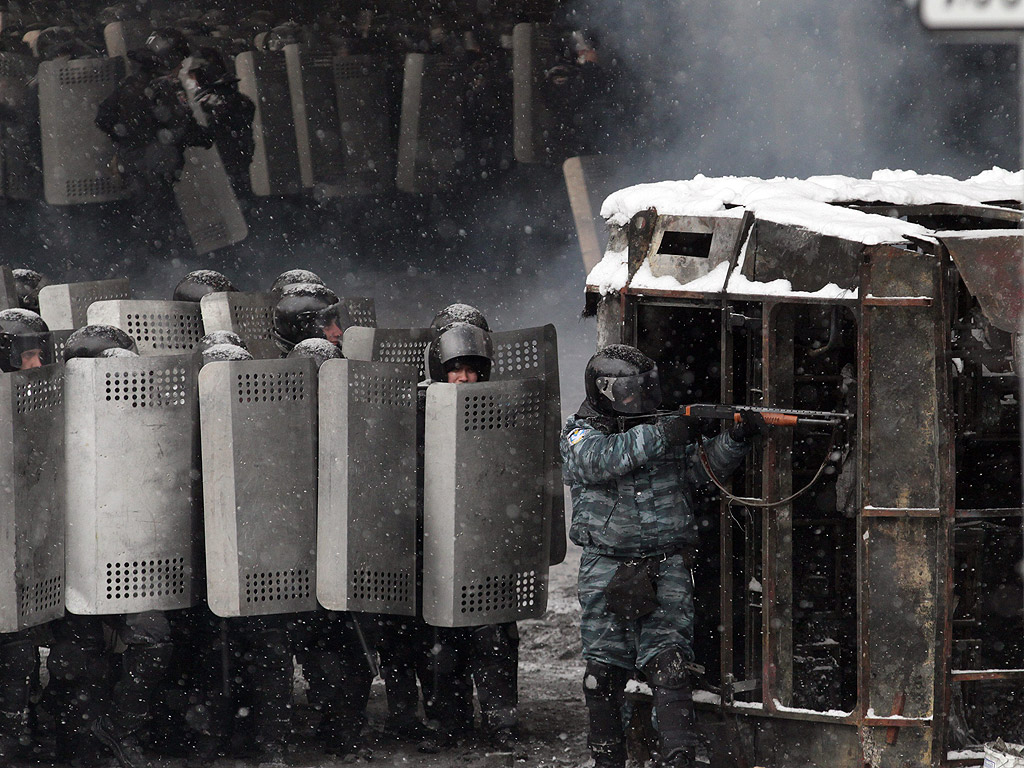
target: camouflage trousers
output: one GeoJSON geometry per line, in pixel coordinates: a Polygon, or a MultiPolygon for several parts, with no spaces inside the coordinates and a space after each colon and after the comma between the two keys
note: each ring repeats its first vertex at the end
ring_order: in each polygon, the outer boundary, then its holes
{"type": "Polygon", "coordinates": [[[688,660],[693,660],[692,644],[694,621],[693,587],[692,574],[681,555],[674,555],[659,563],[656,590],[659,606],[654,612],[634,621],[623,620],[609,612],[604,591],[622,561],[584,550],[581,560],[578,582],[579,600],[582,608],[581,629],[583,656],[585,660],[632,670],[641,668],[661,652],[672,647],[680,647],[688,660]]]}

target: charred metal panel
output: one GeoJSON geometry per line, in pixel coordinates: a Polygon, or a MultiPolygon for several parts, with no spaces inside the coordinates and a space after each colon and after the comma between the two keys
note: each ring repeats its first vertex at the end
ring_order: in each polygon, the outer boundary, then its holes
{"type": "Polygon", "coordinates": [[[756,718],[751,725],[754,756],[753,765],[774,768],[861,768],[857,728],[851,725],[835,723],[807,722],[795,719],[756,718]]]}
{"type": "Polygon", "coordinates": [[[761,282],[783,279],[791,281],[793,291],[815,291],[830,283],[852,288],[858,285],[863,244],[825,235],[798,227],[758,219],[754,226],[743,272],[748,278],[761,282]]]}
{"type": "Polygon", "coordinates": [[[888,743],[892,738],[888,728],[884,727],[862,728],[861,741],[864,757],[864,763],[872,768],[901,768],[936,765],[941,764],[943,755],[934,753],[932,749],[932,732],[930,728],[900,728],[898,735],[893,743],[888,743]]]}
{"type": "Polygon", "coordinates": [[[939,238],[948,250],[971,294],[977,298],[985,315],[992,324],[1006,332],[1020,332],[1024,325],[1024,231],[1009,232],[1004,230],[985,236],[978,236],[985,233],[938,233],[939,238]]]}
{"type": "Polygon", "coordinates": [[[628,250],[628,280],[631,280],[636,271],[647,257],[649,255],[658,217],[657,209],[651,208],[635,214],[630,221],[627,234],[628,250]]]}
{"type": "Polygon", "coordinates": [[[738,248],[743,226],[743,217],[659,216],[649,246],[648,260],[652,274],[656,277],[671,276],[684,284],[708,273],[721,263],[729,261],[738,248]]]}

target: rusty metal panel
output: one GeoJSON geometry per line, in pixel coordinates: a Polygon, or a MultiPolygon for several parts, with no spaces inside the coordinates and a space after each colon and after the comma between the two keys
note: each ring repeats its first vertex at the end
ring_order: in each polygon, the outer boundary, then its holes
{"type": "Polygon", "coordinates": [[[743,271],[746,276],[756,281],[767,282],[778,279],[785,279],[791,282],[794,291],[816,291],[831,282],[845,288],[855,288],[859,281],[859,272],[864,244],[825,235],[798,227],[758,219],[754,226],[748,257],[743,271]]]}
{"type": "Polygon", "coordinates": [[[948,250],[971,294],[977,298],[985,315],[992,324],[1006,332],[1020,332],[1024,326],[1024,232],[1000,230],[991,232],[939,232],[938,237],[948,250]]]}

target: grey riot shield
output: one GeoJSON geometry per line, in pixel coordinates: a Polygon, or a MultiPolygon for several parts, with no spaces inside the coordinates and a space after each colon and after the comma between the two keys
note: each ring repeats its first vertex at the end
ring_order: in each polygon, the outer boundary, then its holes
{"type": "Polygon", "coordinates": [[[39,63],[38,75],[43,164],[44,194],[47,202],[58,205],[109,201],[125,198],[127,194],[116,166],[114,148],[110,140],[94,123],[99,104],[112,92],[124,74],[124,61],[119,58],[88,58],[84,59],[61,59],[39,63]]]}
{"type": "Polygon", "coordinates": [[[64,607],[64,502],[65,495],[64,448],[63,366],[49,365],[44,367],[0,375],[0,420],[4,425],[4,439],[0,441],[0,470],[5,478],[4,493],[0,495],[0,523],[4,531],[0,541],[0,632],[10,632],[40,624],[62,615],[64,607]]]}
{"type": "Polygon", "coordinates": [[[20,305],[15,285],[12,271],[9,265],[0,265],[0,309],[14,308],[18,308],[20,305]]]}
{"type": "Polygon", "coordinates": [[[127,61],[128,52],[142,47],[150,33],[150,24],[144,20],[138,19],[115,21],[106,25],[103,31],[105,46],[109,57],[118,57],[127,61]]]}
{"type": "Polygon", "coordinates": [[[0,152],[2,162],[0,180],[3,196],[14,199],[42,199],[42,150],[39,117],[39,100],[36,80],[38,61],[29,56],[0,51],[0,152]]]}
{"type": "Polygon", "coordinates": [[[111,300],[95,302],[87,310],[87,324],[104,324],[120,328],[135,340],[140,356],[158,356],[190,353],[204,334],[200,305],[194,302],[159,301],[154,300],[111,300]]]}
{"type": "Polygon", "coordinates": [[[423,54],[406,54],[396,175],[396,184],[400,190],[411,193],[426,193],[447,187],[452,181],[458,162],[464,151],[462,132],[462,108],[465,92],[464,63],[453,57],[423,54]]]}
{"type": "Polygon", "coordinates": [[[352,322],[357,326],[370,327],[376,327],[375,300],[371,297],[349,297],[340,299],[346,309],[352,322]]]}
{"type": "Polygon", "coordinates": [[[416,371],[409,366],[349,360],[327,360],[319,370],[320,459],[317,546],[317,597],[327,609],[407,615],[416,615],[417,474],[416,425],[416,371]]]}
{"type": "Polygon", "coordinates": [[[344,174],[345,159],[341,133],[341,125],[333,79],[333,56],[329,50],[309,50],[295,44],[284,47],[290,81],[293,85],[292,96],[302,181],[304,187],[313,187],[316,183],[337,184],[344,174]]]}
{"type": "Polygon", "coordinates": [[[334,82],[344,153],[344,176],[337,184],[320,187],[326,196],[339,196],[382,193],[394,184],[395,162],[395,148],[390,127],[390,112],[388,80],[389,63],[383,57],[367,56],[340,56],[333,59],[334,82]]]}
{"type": "Polygon", "coordinates": [[[50,335],[52,352],[51,359],[56,362],[63,362],[66,345],[68,339],[75,330],[69,329],[63,329],[61,330],[51,330],[50,335]]]}
{"type": "Polygon", "coordinates": [[[75,358],[65,366],[67,496],[66,605],[69,611],[82,614],[110,614],[190,607],[197,591],[195,543],[199,532],[198,487],[198,403],[196,381],[198,361],[193,357],[181,355],[143,358],[75,358]]]}
{"type": "Polygon", "coordinates": [[[546,543],[548,524],[544,508],[545,475],[544,450],[544,391],[540,379],[464,384],[431,384],[427,390],[424,441],[423,580],[423,618],[434,626],[474,626],[538,617],[546,610],[549,551],[546,543]]]}
{"type": "Polygon", "coordinates": [[[87,322],[87,312],[90,305],[98,301],[122,299],[129,299],[131,295],[129,281],[123,278],[119,279],[49,285],[42,287],[39,292],[40,314],[51,330],[71,330],[84,326],[87,322]]]}
{"type": "Polygon", "coordinates": [[[284,52],[245,51],[235,58],[236,73],[239,78],[239,90],[252,99],[255,105],[255,112],[253,128],[255,147],[250,173],[253,191],[257,196],[297,194],[302,190],[302,182],[289,76],[284,52]]]}
{"type": "Polygon", "coordinates": [[[248,233],[248,228],[233,188],[216,148],[189,147],[184,154],[184,165],[181,177],[174,185],[176,199],[196,254],[202,255],[244,240],[248,233]]]}
{"type": "Polygon", "coordinates": [[[353,326],[345,330],[343,339],[342,348],[345,358],[352,360],[362,360],[398,364],[415,368],[419,381],[426,378],[424,367],[426,349],[434,333],[428,328],[396,329],[387,329],[353,326]]]}
{"type": "Polygon", "coordinates": [[[494,350],[494,362],[490,380],[505,380],[525,378],[540,378],[544,384],[544,445],[546,472],[545,508],[550,521],[550,565],[557,565],[564,560],[567,548],[563,488],[561,474],[559,439],[562,423],[558,366],[557,337],[554,325],[491,333],[494,350]]]}
{"type": "Polygon", "coordinates": [[[310,358],[211,363],[205,366],[200,376],[203,480],[208,602],[213,613],[227,617],[311,611],[316,608],[317,446],[317,385],[315,364],[310,358]]]}
{"type": "Polygon", "coordinates": [[[257,359],[270,359],[279,358],[281,354],[272,337],[274,300],[271,294],[255,292],[218,292],[205,295],[200,301],[204,333],[220,330],[232,331],[240,336],[245,342],[249,352],[257,359]]]}
{"type": "Polygon", "coordinates": [[[549,24],[519,23],[513,28],[513,118],[514,152],[516,160],[525,163],[543,163],[562,162],[566,157],[576,153],[568,149],[571,137],[571,108],[566,101],[573,87],[571,78],[560,78],[553,76],[559,65],[569,65],[561,58],[559,32],[549,24]]]}

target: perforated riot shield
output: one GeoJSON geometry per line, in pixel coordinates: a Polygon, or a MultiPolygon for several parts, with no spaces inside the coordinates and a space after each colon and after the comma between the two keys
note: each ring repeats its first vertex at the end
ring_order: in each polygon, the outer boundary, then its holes
{"type": "Polygon", "coordinates": [[[550,565],[562,563],[566,555],[566,529],[559,440],[562,425],[558,365],[557,337],[554,325],[491,333],[494,350],[494,363],[491,374],[491,380],[511,380],[525,378],[540,378],[544,384],[544,446],[546,473],[545,509],[550,523],[550,565]]]}
{"type": "Polygon", "coordinates": [[[0,495],[0,523],[4,531],[0,541],[0,632],[10,632],[40,624],[62,615],[64,607],[64,541],[65,513],[63,366],[49,365],[44,367],[0,375],[0,420],[4,435],[0,443],[0,471],[5,479],[4,493],[0,495]]]}
{"type": "Polygon", "coordinates": [[[239,78],[239,90],[253,100],[255,108],[253,129],[255,148],[250,170],[253,193],[264,196],[301,193],[302,182],[290,84],[284,52],[247,51],[238,55],[235,60],[236,73],[239,78]]]}
{"type": "Polygon", "coordinates": [[[417,371],[417,382],[426,378],[424,367],[426,349],[432,337],[432,331],[428,328],[398,329],[384,329],[353,326],[345,330],[342,345],[344,357],[351,360],[372,361],[410,366],[417,371]]]}
{"type": "Polygon", "coordinates": [[[337,183],[318,187],[327,197],[380,193],[393,186],[395,170],[395,146],[390,125],[390,112],[388,80],[389,63],[385,58],[373,56],[347,56],[333,58],[334,85],[344,153],[344,175],[337,183]]]}
{"type": "Polygon", "coordinates": [[[42,152],[40,128],[38,90],[35,83],[39,61],[32,57],[8,52],[0,52],[0,142],[0,170],[0,191],[4,196],[14,199],[42,199],[42,152]]]}
{"type": "Polygon", "coordinates": [[[109,201],[125,198],[127,194],[117,169],[114,148],[110,140],[95,124],[98,106],[113,90],[124,75],[124,61],[119,58],[90,58],[86,59],[61,59],[39,63],[38,75],[43,164],[44,196],[47,203],[61,205],[109,201]]]}
{"type": "Polygon", "coordinates": [[[203,479],[208,601],[212,612],[225,617],[312,611],[316,606],[317,446],[317,389],[315,364],[310,358],[211,363],[204,367],[200,377],[203,479]]]}
{"type": "Polygon", "coordinates": [[[472,626],[539,617],[546,609],[549,553],[546,544],[544,436],[544,384],[537,379],[466,384],[431,384],[427,390],[424,441],[423,581],[423,618],[434,626],[472,626]]]}
{"type": "Polygon", "coordinates": [[[157,301],[153,300],[111,300],[95,302],[90,305],[87,312],[88,324],[105,324],[120,328],[135,340],[140,356],[159,356],[191,353],[204,333],[200,305],[194,302],[157,301]]]}
{"type": "Polygon", "coordinates": [[[317,544],[317,597],[329,609],[416,616],[417,504],[416,371],[408,366],[349,360],[328,360],[319,370],[320,434],[319,501],[317,544]]]}
{"type": "Polygon", "coordinates": [[[20,305],[14,281],[13,273],[9,265],[0,265],[0,309],[18,308],[20,305]]]}
{"type": "Polygon", "coordinates": [[[375,300],[371,297],[348,297],[340,300],[348,312],[349,316],[355,325],[365,327],[376,327],[375,300]]]}
{"type": "Polygon", "coordinates": [[[63,362],[67,340],[74,331],[69,329],[50,331],[50,337],[52,354],[51,359],[56,362],[63,362]]]}
{"type": "Polygon", "coordinates": [[[128,279],[105,280],[43,286],[39,291],[40,314],[51,330],[75,329],[84,326],[87,322],[87,310],[93,302],[109,300],[129,299],[131,295],[128,279]]]}
{"type": "Polygon", "coordinates": [[[78,614],[109,614],[190,607],[197,592],[194,543],[199,534],[198,475],[198,405],[196,378],[198,362],[193,357],[180,355],[144,358],[77,358],[67,362],[65,375],[67,484],[66,607],[78,614]]]}
{"type": "Polygon", "coordinates": [[[329,50],[310,50],[296,44],[284,47],[292,93],[301,175],[304,187],[312,187],[317,183],[337,184],[344,172],[345,158],[341,135],[341,126],[333,80],[333,56],[329,50]]]}
{"type": "Polygon", "coordinates": [[[396,184],[400,190],[411,193],[426,193],[447,187],[452,181],[459,159],[463,153],[462,122],[462,109],[466,86],[464,64],[454,57],[429,54],[406,54],[396,174],[396,184]]]}
{"type": "Polygon", "coordinates": [[[245,342],[250,353],[257,359],[270,359],[279,358],[281,354],[272,337],[274,300],[272,294],[253,292],[217,292],[203,296],[200,303],[204,333],[220,330],[230,331],[239,335],[245,342]]]}

